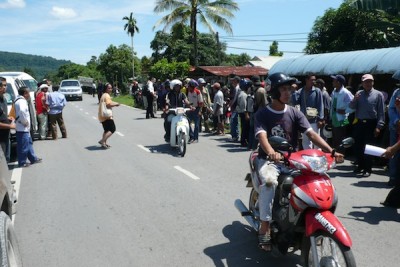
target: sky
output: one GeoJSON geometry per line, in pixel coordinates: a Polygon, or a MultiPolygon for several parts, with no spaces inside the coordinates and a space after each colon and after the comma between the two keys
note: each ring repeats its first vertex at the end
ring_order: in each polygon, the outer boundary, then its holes
{"type": "MultiPolygon", "coordinates": [[[[124,29],[125,22],[122,18],[133,12],[133,16],[137,21],[139,32],[134,35],[134,50],[139,58],[145,56],[150,57],[153,52],[150,47],[150,43],[154,38],[156,31],[162,30],[162,26],[153,29],[158,20],[167,13],[158,14],[154,13],[155,0],[10,0],[0,0],[0,51],[13,52],[35,55],[48,56],[58,59],[69,60],[75,63],[85,65],[94,56],[99,57],[110,45],[119,46],[123,44],[131,45],[131,39],[124,29]]],[[[230,21],[233,31],[233,35],[229,35],[220,28],[215,27],[215,31],[219,32],[220,40],[227,42],[227,53],[237,54],[246,53],[252,57],[257,56],[268,56],[270,46],[273,40],[277,40],[279,44],[279,51],[283,51],[285,57],[300,55],[306,45],[307,35],[312,29],[316,19],[324,14],[327,9],[339,7],[343,0],[237,0],[240,10],[235,13],[235,18],[230,21]]],[[[205,28],[199,25],[199,32],[208,32],[205,28]]]]}

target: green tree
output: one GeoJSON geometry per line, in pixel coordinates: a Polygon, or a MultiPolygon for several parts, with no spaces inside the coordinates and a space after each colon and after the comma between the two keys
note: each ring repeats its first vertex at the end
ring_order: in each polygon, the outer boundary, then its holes
{"type": "Polygon", "coordinates": [[[221,64],[221,65],[226,66],[243,66],[247,64],[251,59],[251,58],[247,53],[243,53],[239,55],[233,54],[224,55],[223,61],[221,64]]]}
{"type": "MultiPolygon", "coordinates": [[[[106,49],[105,53],[102,53],[99,57],[99,64],[97,68],[100,71],[107,81],[112,83],[117,86],[125,93],[127,89],[128,79],[126,78],[130,76],[132,68],[133,57],[129,46],[125,44],[118,46],[111,45],[106,49]]],[[[137,67],[137,69],[140,73],[140,62],[135,57],[135,64],[137,67]]]]}
{"type": "Polygon", "coordinates": [[[273,41],[273,42],[270,46],[270,50],[269,55],[272,56],[283,56],[283,52],[279,52],[278,49],[278,43],[277,41],[273,41]]]}
{"type": "Polygon", "coordinates": [[[182,79],[188,75],[190,68],[190,64],[187,62],[177,62],[175,61],[170,63],[165,59],[161,59],[161,60],[157,62],[151,67],[149,72],[150,76],[155,77],[162,80],[163,81],[167,79],[182,79]]]}
{"type": "Polygon", "coordinates": [[[358,10],[352,7],[348,3],[344,3],[336,10],[331,8],[327,10],[323,16],[318,18],[315,22],[311,33],[309,34],[308,41],[305,51],[308,54],[325,53],[329,52],[348,51],[398,46],[400,44],[399,39],[400,35],[391,28],[387,28],[387,22],[397,20],[395,18],[386,13],[375,10],[368,12],[358,10]]]}
{"type": "Polygon", "coordinates": [[[226,31],[227,33],[232,34],[232,28],[227,18],[233,18],[234,16],[233,11],[239,10],[238,4],[231,0],[218,0],[211,2],[208,0],[157,0],[154,12],[159,13],[170,11],[172,12],[161,18],[156,24],[154,28],[164,23],[164,31],[170,27],[177,23],[185,24],[189,23],[191,31],[193,50],[193,56],[190,57],[192,65],[198,66],[198,54],[197,25],[199,21],[215,35],[211,22],[226,31]]]}
{"type": "Polygon", "coordinates": [[[23,72],[30,74],[33,78],[34,77],[36,76],[35,73],[32,68],[28,67],[25,67],[23,70],[23,72]]]}
{"type": "MultiPolygon", "coordinates": [[[[155,62],[165,58],[169,62],[175,61],[180,62],[188,61],[186,60],[192,57],[191,38],[191,31],[190,27],[182,24],[176,24],[171,28],[171,33],[167,33],[160,31],[156,33],[155,37],[152,41],[150,47],[154,50],[152,56],[155,62]]],[[[204,33],[198,33],[198,64],[203,66],[207,65],[218,65],[218,46],[216,40],[212,34],[204,33]]],[[[226,50],[226,45],[224,42],[221,46],[222,53],[226,50]]]]}
{"type": "Polygon", "coordinates": [[[139,33],[139,28],[137,27],[137,23],[135,18],[133,17],[133,13],[131,12],[129,17],[126,16],[122,19],[127,21],[125,25],[124,26],[124,30],[127,31],[128,35],[132,36],[131,37],[131,41],[132,57],[132,79],[134,79],[135,78],[134,73],[135,73],[134,68],[135,64],[134,63],[135,54],[134,53],[133,42],[133,38],[136,32],[139,33]]]}

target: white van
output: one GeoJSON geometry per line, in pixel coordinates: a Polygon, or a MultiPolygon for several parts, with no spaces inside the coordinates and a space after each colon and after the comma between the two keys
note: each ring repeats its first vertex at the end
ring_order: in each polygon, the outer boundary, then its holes
{"type": "Polygon", "coordinates": [[[35,93],[37,89],[37,81],[30,75],[24,72],[8,71],[10,72],[0,72],[0,77],[11,77],[17,79],[21,81],[29,88],[30,92],[31,99],[33,102],[34,104],[35,100],[35,93]]]}
{"type": "MultiPolygon", "coordinates": [[[[26,86],[28,87],[24,82],[18,78],[12,76],[8,76],[0,74],[0,77],[4,77],[6,80],[7,85],[6,92],[4,96],[7,101],[8,108],[8,112],[10,112],[13,101],[15,100],[18,95],[18,91],[22,86],[26,86]]],[[[31,97],[31,101],[28,102],[31,118],[31,133],[32,139],[34,139],[38,137],[38,128],[36,116],[36,112],[34,104],[32,100],[32,95],[31,97]]],[[[15,138],[15,131],[12,131],[11,138],[13,142],[15,138]]]]}

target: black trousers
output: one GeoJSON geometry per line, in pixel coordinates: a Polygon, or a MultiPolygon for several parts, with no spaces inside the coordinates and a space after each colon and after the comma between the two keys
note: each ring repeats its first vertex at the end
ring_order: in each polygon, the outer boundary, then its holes
{"type": "Polygon", "coordinates": [[[372,119],[372,120],[359,120],[354,126],[354,140],[355,138],[354,150],[356,158],[358,164],[357,168],[366,171],[371,172],[372,168],[372,156],[366,155],[364,153],[365,148],[366,144],[374,144],[374,132],[377,124],[377,120],[372,119]]]}
{"type": "Polygon", "coordinates": [[[146,111],[146,118],[149,118],[151,115],[151,117],[155,117],[153,111],[153,95],[150,93],[148,93],[146,97],[147,97],[147,101],[148,103],[146,111]]]}
{"type": "Polygon", "coordinates": [[[239,113],[240,120],[241,132],[240,141],[242,146],[247,146],[248,142],[250,126],[250,121],[248,120],[246,120],[246,116],[245,113],[239,113]]]}

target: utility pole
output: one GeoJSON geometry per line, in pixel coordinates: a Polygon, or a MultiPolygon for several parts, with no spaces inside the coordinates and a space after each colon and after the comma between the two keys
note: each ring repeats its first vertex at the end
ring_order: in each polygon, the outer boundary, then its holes
{"type": "Polygon", "coordinates": [[[218,65],[221,65],[221,50],[219,38],[219,34],[217,31],[216,34],[217,47],[218,59],[218,65]]]}

